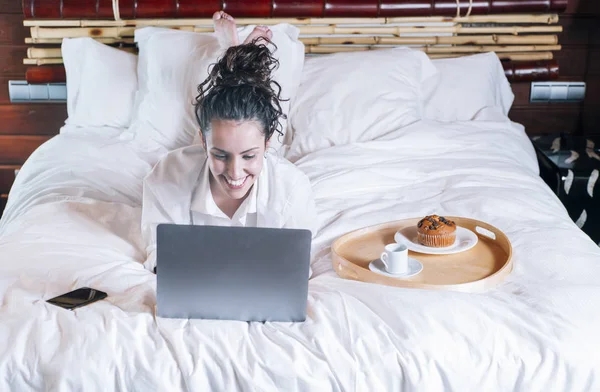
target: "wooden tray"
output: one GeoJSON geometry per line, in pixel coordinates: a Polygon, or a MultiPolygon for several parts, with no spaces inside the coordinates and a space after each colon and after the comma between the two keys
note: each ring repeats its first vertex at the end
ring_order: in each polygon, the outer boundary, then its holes
{"type": "Polygon", "coordinates": [[[332,261],[335,272],[343,278],[392,286],[427,289],[440,289],[470,292],[482,291],[494,287],[508,276],[512,270],[512,248],[509,240],[503,232],[491,225],[474,219],[455,217],[447,217],[459,225],[476,233],[478,237],[478,244],[471,249],[457,254],[441,255],[423,254],[409,251],[409,256],[418,260],[423,264],[423,269],[418,275],[408,278],[394,278],[381,275],[369,270],[369,263],[378,258],[386,244],[394,243],[394,234],[399,230],[410,230],[422,218],[414,218],[390,222],[353,231],[338,238],[332,245],[332,261]]]}

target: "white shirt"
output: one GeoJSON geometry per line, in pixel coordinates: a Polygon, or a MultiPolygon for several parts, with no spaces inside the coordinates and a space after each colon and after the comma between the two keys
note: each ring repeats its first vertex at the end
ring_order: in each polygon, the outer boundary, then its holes
{"type": "Polygon", "coordinates": [[[311,185],[306,175],[290,162],[282,158],[269,154],[264,159],[263,168],[248,196],[231,219],[220,210],[213,199],[210,187],[207,156],[201,145],[191,145],[170,152],[158,162],[143,181],[142,232],[146,245],[147,259],[143,266],[152,271],[156,265],[156,226],[161,223],[232,226],[310,229],[314,235],[318,227],[318,223],[311,185]]]}

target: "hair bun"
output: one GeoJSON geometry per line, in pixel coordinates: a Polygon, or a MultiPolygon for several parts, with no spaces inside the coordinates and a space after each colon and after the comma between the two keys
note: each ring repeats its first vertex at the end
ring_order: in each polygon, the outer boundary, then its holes
{"type": "Polygon", "coordinates": [[[280,101],[284,100],[281,96],[281,85],[271,78],[271,73],[279,65],[278,60],[274,58],[267,44],[272,44],[268,39],[258,38],[249,43],[228,48],[224,54],[210,70],[209,75],[198,87],[198,94],[195,105],[196,118],[204,136],[211,128],[211,120],[215,118],[226,120],[245,121],[258,121],[267,141],[276,132],[282,137],[282,126],[279,120],[287,118],[281,107],[280,101]]]}
{"type": "Polygon", "coordinates": [[[256,43],[251,43],[234,46],[227,49],[223,56],[215,65],[211,73],[212,81],[215,86],[231,86],[250,85],[264,87],[270,87],[271,81],[271,73],[278,65],[278,61],[272,55],[268,47],[263,43],[256,43]]]}

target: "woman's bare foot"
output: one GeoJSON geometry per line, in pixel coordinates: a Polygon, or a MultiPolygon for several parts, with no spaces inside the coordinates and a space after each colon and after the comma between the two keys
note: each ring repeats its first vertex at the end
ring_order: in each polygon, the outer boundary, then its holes
{"type": "Polygon", "coordinates": [[[218,11],[213,14],[212,20],[213,18],[214,29],[217,37],[221,46],[227,48],[231,46],[239,45],[239,37],[238,37],[236,24],[234,18],[228,14],[222,11],[218,11]]]}
{"type": "Polygon", "coordinates": [[[268,26],[256,26],[254,29],[243,42],[245,44],[250,43],[255,40],[259,38],[267,38],[269,41],[272,37],[272,32],[268,26]]]}

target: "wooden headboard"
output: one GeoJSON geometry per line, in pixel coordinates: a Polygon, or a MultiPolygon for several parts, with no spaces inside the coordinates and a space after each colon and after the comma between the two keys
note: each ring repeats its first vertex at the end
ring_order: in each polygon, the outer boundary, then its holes
{"type": "Polygon", "coordinates": [[[508,78],[513,81],[550,80],[559,77],[559,68],[553,53],[561,49],[557,34],[562,31],[557,13],[564,11],[568,0],[398,0],[335,0],[307,1],[275,0],[243,1],[149,0],[98,0],[94,1],[56,0],[23,0],[24,24],[31,29],[25,43],[30,44],[23,64],[36,66],[27,70],[28,82],[64,82],[60,45],[62,38],[88,36],[126,50],[134,50],[133,35],[135,28],[151,25],[155,25],[193,31],[212,31],[210,16],[215,10],[223,9],[236,17],[239,24],[271,24],[285,22],[298,25],[307,53],[318,54],[346,51],[369,50],[405,45],[424,51],[432,58],[444,58],[493,51],[502,59],[508,78]]]}

